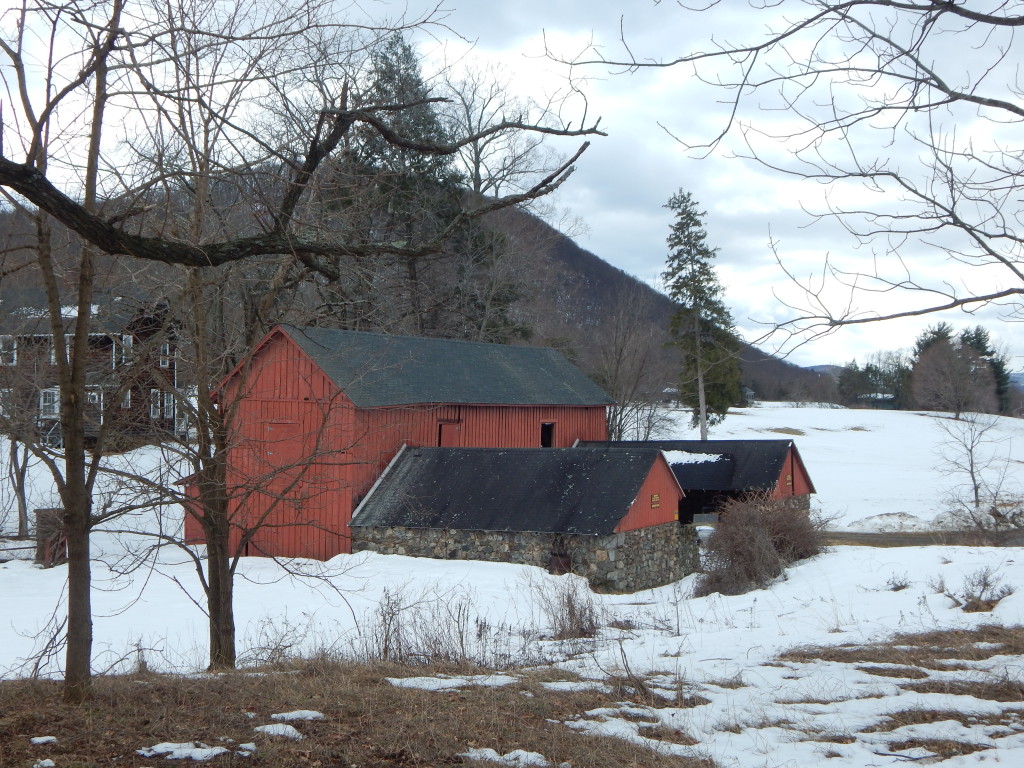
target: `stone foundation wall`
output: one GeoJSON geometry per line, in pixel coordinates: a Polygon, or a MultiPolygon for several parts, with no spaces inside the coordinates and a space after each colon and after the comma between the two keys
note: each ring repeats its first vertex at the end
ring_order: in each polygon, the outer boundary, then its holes
{"type": "Polygon", "coordinates": [[[631,592],[672,582],[697,569],[698,560],[696,536],[692,527],[671,522],[634,531],[603,536],[564,535],[539,533],[471,531],[393,527],[381,528],[353,527],[353,550],[441,559],[471,559],[548,567],[554,554],[569,555],[573,572],[587,578],[596,590],[631,592]]]}

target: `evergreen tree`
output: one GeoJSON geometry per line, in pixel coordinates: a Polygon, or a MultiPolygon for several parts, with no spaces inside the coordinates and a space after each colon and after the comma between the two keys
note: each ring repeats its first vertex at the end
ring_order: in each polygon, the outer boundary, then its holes
{"type": "Polygon", "coordinates": [[[708,245],[701,211],[690,193],[681,190],[672,196],[666,206],[676,216],[667,239],[669,252],[663,277],[668,294],[679,306],[669,326],[674,342],[684,355],[679,387],[680,400],[693,408],[693,424],[700,427],[700,439],[708,439],[708,426],[720,423],[725,417],[729,407],[740,400],[739,341],[734,332],[733,320],[722,299],[722,289],[712,263],[718,250],[708,245]]]}
{"type": "Polygon", "coordinates": [[[997,352],[992,346],[991,339],[988,331],[980,325],[972,329],[965,329],[961,332],[960,339],[961,344],[971,348],[988,364],[991,369],[994,380],[999,413],[1008,413],[1010,409],[1011,385],[1008,363],[1006,356],[997,352]]]}

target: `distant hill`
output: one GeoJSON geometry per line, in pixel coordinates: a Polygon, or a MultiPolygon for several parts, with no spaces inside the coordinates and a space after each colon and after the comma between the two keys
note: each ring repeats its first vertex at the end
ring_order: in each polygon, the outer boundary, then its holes
{"type": "Polygon", "coordinates": [[[1011,384],[1014,388],[1024,391],[1024,371],[1019,372],[1015,372],[1010,374],[1010,378],[1011,384]]]}
{"type": "MultiPolygon", "coordinates": [[[[671,299],[577,244],[538,218],[518,209],[500,213],[500,227],[516,245],[519,254],[530,254],[529,265],[521,267],[529,286],[520,302],[520,310],[535,330],[536,342],[561,348],[587,368],[587,346],[594,345],[594,332],[618,312],[628,311],[634,322],[647,325],[652,333],[663,333],[666,341],[669,321],[676,308],[671,299]]],[[[756,397],[769,400],[829,400],[834,387],[834,378],[828,374],[799,367],[745,344],[742,354],[743,383],[754,391],[756,397]]],[[[673,373],[666,373],[665,387],[675,384],[673,373]]]]}
{"type": "Polygon", "coordinates": [[[806,369],[818,373],[825,374],[837,378],[844,369],[844,367],[840,365],[828,364],[821,365],[807,366],[806,369]]]}

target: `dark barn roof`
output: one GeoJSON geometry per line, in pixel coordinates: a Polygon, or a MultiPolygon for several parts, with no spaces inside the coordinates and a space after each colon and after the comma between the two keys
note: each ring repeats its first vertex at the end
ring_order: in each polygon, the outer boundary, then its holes
{"type": "Polygon", "coordinates": [[[787,455],[792,450],[798,454],[793,440],[663,440],[665,441],[580,442],[581,446],[609,445],[628,448],[639,447],[656,448],[665,452],[675,475],[683,490],[746,491],[774,489],[781,475],[787,455]],[[700,462],[673,462],[671,454],[674,450],[699,455],[717,455],[719,459],[700,462]]]}
{"type": "Polygon", "coordinates": [[[609,396],[558,352],[551,349],[429,338],[398,336],[332,329],[280,327],[359,408],[430,403],[597,406],[612,404],[609,396]]]}
{"type": "Polygon", "coordinates": [[[608,535],[628,512],[660,452],[654,448],[417,448],[405,447],[357,509],[351,525],[355,527],[391,527],[608,535]]]}

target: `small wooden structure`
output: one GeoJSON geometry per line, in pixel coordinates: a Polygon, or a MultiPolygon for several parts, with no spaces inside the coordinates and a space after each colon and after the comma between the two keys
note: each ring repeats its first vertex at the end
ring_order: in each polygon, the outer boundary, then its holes
{"type": "Polygon", "coordinates": [[[35,510],[35,522],[36,540],[35,563],[47,568],[65,563],[68,559],[67,546],[67,540],[63,523],[64,510],[60,508],[44,508],[35,510]]]}
{"type": "MultiPolygon", "coordinates": [[[[782,440],[671,440],[636,442],[612,442],[605,445],[624,447],[654,447],[664,451],[675,475],[686,495],[679,510],[682,523],[692,523],[696,514],[714,514],[724,499],[735,498],[751,492],[765,492],[778,499],[794,497],[807,506],[815,488],[794,441],[782,440]]],[[[591,442],[580,442],[582,446],[599,445],[591,442]]]]}
{"type": "Polygon", "coordinates": [[[359,506],[352,521],[354,549],[434,558],[491,560],[545,566],[556,572],[569,570],[588,577],[595,587],[624,591],[648,588],[676,580],[694,568],[693,536],[677,524],[677,513],[683,494],[661,451],[649,448],[418,448],[403,448],[359,506]]]}

